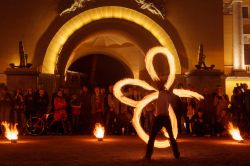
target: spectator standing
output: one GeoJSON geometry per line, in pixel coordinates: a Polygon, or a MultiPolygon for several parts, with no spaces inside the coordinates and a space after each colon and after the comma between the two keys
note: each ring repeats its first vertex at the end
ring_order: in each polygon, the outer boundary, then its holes
{"type": "Polygon", "coordinates": [[[216,126],[215,131],[217,135],[217,136],[221,136],[220,135],[223,131],[224,130],[222,126],[224,126],[223,122],[224,116],[228,110],[228,107],[229,101],[228,97],[225,93],[224,95],[223,88],[221,86],[217,86],[216,94],[215,95],[213,100],[213,104],[216,114],[216,126]]]}
{"type": "Polygon", "coordinates": [[[205,133],[207,136],[211,136],[212,132],[212,126],[216,125],[215,124],[214,116],[215,117],[216,115],[214,110],[213,112],[213,97],[211,93],[210,94],[207,88],[204,88],[202,94],[204,98],[203,100],[199,101],[198,110],[199,111],[203,113],[204,120],[205,128],[205,133]]]}
{"type": "Polygon", "coordinates": [[[68,132],[69,132],[67,127],[68,127],[67,125],[68,121],[67,108],[68,104],[65,97],[63,96],[63,92],[62,90],[58,90],[57,94],[54,98],[54,122],[61,122],[63,128],[64,134],[68,134],[68,132]]]}
{"type": "Polygon", "coordinates": [[[186,122],[186,132],[187,134],[191,134],[192,130],[191,120],[194,115],[197,111],[197,106],[196,102],[194,98],[188,98],[187,114],[187,118],[188,120],[186,122]]]}
{"type": "Polygon", "coordinates": [[[93,114],[94,120],[93,127],[95,123],[102,123],[100,124],[104,125],[104,99],[100,92],[100,88],[99,87],[95,87],[94,89],[94,93],[91,98],[92,116],[93,114]]]}
{"type": "Polygon", "coordinates": [[[72,123],[73,133],[77,134],[79,130],[78,131],[79,124],[79,120],[81,108],[81,102],[79,98],[75,93],[73,96],[72,94],[72,98],[70,104],[71,102],[72,118],[72,123]]]}
{"type": "Polygon", "coordinates": [[[29,119],[35,116],[36,108],[34,107],[36,107],[35,103],[36,105],[35,100],[35,96],[32,88],[28,88],[27,90],[27,94],[25,96],[25,105],[26,119],[29,119]]]}
{"type": "Polygon", "coordinates": [[[104,109],[104,119],[106,119],[107,114],[108,110],[108,106],[109,108],[108,103],[108,94],[106,93],[106,89],[104,88],[100,88],[100,93],[103,99],[104,109]]]}
{"type": "Polygon", "coordinates": [[[36,113],[35,112],[36,116],[40,117],[44,114],[48,112],[49,97],[48,96],[47,92],[42,88],[40,88],[37,93],[36,95],[35,93],[35,97],[36,113]]]}
{"type": "Polygon", "coordinates": [[[115,118],[118,116],[119,112],[119,102],[113,94],[113,85],[110,85],[109,88],[109,92],[107,97],[108,99],[108,109],[106,119],[106,123],[107,133],[110,134],[114,134],[115,126],[115,118]]]}
{"type": "Polygon", "coordinates": [[[25,127],[26,119],[25,110],[24,106],[25,106],[24,96],[21,89],[17,89],[15,92],[14,97],[14,122],[18,123],[18,127],[20,135],[21,134],[25,134],[25,127]]]}
{"type": "Polygon", "coordinates": [[[87,86],[84,85],[82,88],[80,95],[81,106],[80,119],[80,123],[79,121],[82,131],[83,129],[83,132],[88,134],[92,133],[91,128],[91,126],[93,118],[91,114],[91,95],[87,86]]]}

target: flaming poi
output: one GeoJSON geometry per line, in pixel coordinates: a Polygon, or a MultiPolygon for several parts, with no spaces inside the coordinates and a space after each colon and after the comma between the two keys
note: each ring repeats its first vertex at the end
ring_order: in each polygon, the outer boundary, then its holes
{"type": "Polygon", "coordinates": [[[5,129],[5,137],[13,143],[16,143],[18,139],[18,136],[17,123],[13,124],[15,125],[12,125],[9,123],[5,121],[1,123],[4,127],[5,129]]]}
{"type": "Polygon", "coordinates": [[[236,127],[235,128],[232,122],[229,122],[228,127],[228,131],[230,135],[231,135],[233,139],[239,142],[243,142],[243,139],[240,134],[240,130],[236,127]]]}
{"type": "Polygon", "coordinates": [[[98,141],[102,141],[104,137],[105,130],[103,126],[99,123],[96,123],[95,126],[94,132],[93,132],[95,136],[98,140],[98,141]]]}
{"type": "MultiPolygon", "coordinates": [[[[137,79],[126,78],[117,82],[114,86],[114,95],[119,101],[132,107],[135,107],[132,122],[135,129],[138,135],[143,141],[147,143],[149,139],[148,135],[141,126],[140,122],[140,118],[143,108],[148,104],[158,98],[159,91],[144,81],[137,79]],[[149,91],[155,91],[150,94],[146,96],[140,101],[136,101],[127,97],[122,91],[122,88],[128,85],[132,85],[141,87],[149,91]]],[[[160,79],[157,74],[154,68],[153,63],[154,56],[160,53],[167,58],[170,70],[170,75],[166,76],[168,79],[164,85],[165,89],[169,89],[172,85],[175,79],[175,64],[173,56],[167,48],[163,47],[154,47],[148,51],[145,58],[146,68],[151,78],[155,81],[159,81],[160,79]]],[[[203,96],[195,92],[187,90],[181,89],[174,89],[173,92],[176,95],[180,97],[194,97],[199,100],[204,98],[203,96]]],[[[174,137],[177,138],[178,133],[176,116],[171,105],[169,105],[169,111],[173,133],[174,137]]],[[[154,146],[158,148],[164,148],[170,146],[168,139],[163,141],[156,140],[154,146]]],[[[167,131],[164,131],[164,136],[168,137],[167,131]]]]}

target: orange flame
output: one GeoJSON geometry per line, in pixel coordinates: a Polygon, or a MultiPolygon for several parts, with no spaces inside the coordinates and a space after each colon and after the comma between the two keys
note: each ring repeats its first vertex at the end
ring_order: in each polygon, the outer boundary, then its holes
{"type": "Polygon", "coordinates": [[[240,134],[240,132],[238,128],[233,126],[232,122],[229,122],[228,126],[228,130],[233,139],[239,141],[243,141],[243,139],[240,134]]]}
{"type": "Polygon", "coordinates": [[[103,126],[99,123],[96,123],[95,126],[94,132],[93,132],[96,137],[96,138],[101,139],[104,137],[105,130],[103,126]]]}
{"type": "Polygon", "coordinates": [[[12,125],[9,123],[5,121],[3,122],[2,123],[3,127],[4,125],[5,131],[5,136],[7,139],[12,141],[13,140],[17,140],[18,138],[18,136],[17,123],[13,124],[15,125],[12,125]]]}

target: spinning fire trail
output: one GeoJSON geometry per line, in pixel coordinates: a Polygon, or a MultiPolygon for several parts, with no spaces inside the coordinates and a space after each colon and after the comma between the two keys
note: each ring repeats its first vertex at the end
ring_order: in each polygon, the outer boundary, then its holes
{"type": "MultiPolygon", "coordinates": [[[[159,91],[144,81],[136,79],[127,78],[119,81],[114,85],[114,94],[118,100],[119,100],[123,103],[133,107],[135,107],[132,122],[135,129],[138,135],[143,141],[147,143],[149,138],[148,134],[143,130],[140,124],[140,118],[143,108],[148,104],[158,98],[159,91]],[[122,87],[130,85],[138,86],[150,91],[154,91],[154,92],[146,96],[140,101],[136,101],[125,96],[122,91],[122,87]]],[[[148,51],[145,58],[146,68],[151,78],[155,81],[159,81],[160,79],[156,73],[153,64],[153,60],[156,55],[160,53],[166,57],[168,61],[170,69],[170,73],[167,77],[168,79],[164,85],[165,89],[169,89],[172,85],[175,79],[175,64],[173,56],[167,48],[163,47],[154,47],[148,51]]],[[[203,96],[195,92],[187,90],[179,89],[173,89],[173,93],[180,97],[194,97],[199,100],[203,99],[203,96]]],[[[171,105],[170,104],[169,108],[170,117],[173,130],[174,137],[177,138],[178,133],[177,124],[177,120],[175,114],[171,105]]],[[[159,140],[156,140],[154,146],[160,148],[165,148],[170,146],[168,139],[163,141],[159,140]]],[[[163,135],[168,136],[165,130],[163,135]]]]}

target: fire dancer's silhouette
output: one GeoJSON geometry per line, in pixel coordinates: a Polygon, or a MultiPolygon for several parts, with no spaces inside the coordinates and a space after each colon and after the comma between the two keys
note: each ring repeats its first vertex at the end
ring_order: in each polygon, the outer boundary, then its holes
{"type": "Polygon", "coordinates": [[[164,83],[161,81],[159,81],[158,84],[159,94],[158,98],[156,102],[156,116],[150,135],[147,147],[146,155],[145,155],[144,159],[150,160],[153,153],[154,142],[158,133],[162,128],[163,127],[165,127],[168,133],[169,137],[170,144],[172,148],[174,157],[177,159],[180,157],[180,152],[179,152],[177,143],[173,135],[172,129],[171,122],[168,109],[171,103],[172,106],[176,105],[175,104],[176,97],[173,93],[168,90],[164,90],[164,83]]]}

